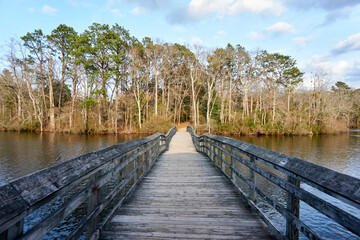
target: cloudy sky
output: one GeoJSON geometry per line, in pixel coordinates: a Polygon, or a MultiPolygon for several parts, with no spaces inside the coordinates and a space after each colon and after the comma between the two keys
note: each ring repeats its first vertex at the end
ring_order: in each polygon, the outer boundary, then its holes
{"type": "Polygon", "coordinates": [[[60,24],[65,24],[72,27],[80,33],[94,22],[110,24],[117,23],[129,30],[131,34],[140,39],[146,36],[168,42],[187,44],[200,44],[208,48],[224,47],[229,43],[234,45],[239,44],[251,51],[261,49],[292,56],[297,62],[300,69],[307,73],[307,78],[318,69],[324,70],[333,82],[344,81],[354,88],[360,88],[360,0],[229,0],[92,0],[0,0],[0,54],[4,55],[6,43],[13,37],[17,38],[37,29],[42,29],[47,35],[60,24]]]}

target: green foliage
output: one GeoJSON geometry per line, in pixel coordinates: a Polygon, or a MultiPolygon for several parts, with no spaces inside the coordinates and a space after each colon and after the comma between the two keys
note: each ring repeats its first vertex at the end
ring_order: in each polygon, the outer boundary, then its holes
{"type": "Polygon", "coordinates": [[[332,86],[331,90],[336,93],[345,93],[350,91],[351,89],[345,82],[339,81],[335,83],[335,86],[332,86]]]}
{"type": "Polygon", "coordinates": [[[91,110],[93,107],[94,106],[99,103],[96,101],[91,97],[90,97],[86,99],[82,102],[82,108],[84,109],[91,110]]]}

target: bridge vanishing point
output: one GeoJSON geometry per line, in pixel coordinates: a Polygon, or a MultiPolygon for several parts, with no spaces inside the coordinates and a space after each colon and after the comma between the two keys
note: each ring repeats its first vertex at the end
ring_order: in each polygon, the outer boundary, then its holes
{"type": "Polygon", "coordinates": [[[341,225],[356,237],[360,237],[360,222],[359,215],[343,210],[330,201],[319,197],[300,187],[300,181],[358,210],[360,209],[360,180],[293,157],[229,138],[206,134],[198,136],[191,127],[177,131],[174,126],[167,134],[157,133],[149,137],[126,142],[80,156],[65,162],[12,181],[0,187],[0,239],[77,239],[81,238],[92,239],[299,239],[299,233],[310,239],[322,239],[321,235],[305,224],[300,218],[300,201],[307,203],[319,212],[341,225]],[[265,202],[285,218],[286,222],[285,229],[279,229],[256,203],[261,201],[265,202]],[[287,195],[285,203],[267,193],[260,183],[265,180],[285,191],[287,195]]]}

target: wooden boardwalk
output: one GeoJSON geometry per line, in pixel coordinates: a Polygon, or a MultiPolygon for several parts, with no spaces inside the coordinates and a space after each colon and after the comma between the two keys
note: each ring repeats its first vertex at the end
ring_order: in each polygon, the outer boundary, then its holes
{"type": "Polygon", "coordinates": [[[234,188],[221,174],[206,157],[196,152],[189,133],[183,131],[176,133],[171,142],[169,150],[159,158],[149,173],[139,185],[132,195],[105,226],[99,239],[275,239],[256,214],[243,206],[234,188]]]}

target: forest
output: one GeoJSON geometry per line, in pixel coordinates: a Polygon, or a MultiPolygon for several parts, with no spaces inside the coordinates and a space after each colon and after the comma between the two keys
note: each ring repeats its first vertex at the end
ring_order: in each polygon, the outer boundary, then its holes
{"type": "Polygon", "coordinates": [[[168,43],[146,37],[141,40],[136,39],[123,26],[94,23],[81,33],[77,33],[73,28],[62,24],[47,35],[40,28],[17,39],[10,39],[6,48],[6,55],[2,56],[5,64],[0,74],[0,129],[22,131],[44,131],[83,134],[105,133],[166,132],[171,125],[189,121],[199,132],[208,132],[226,134],[267,134],[305,135],[335,133],[359,126],[360,112],[360,90],[351,89],[345,82],[338,81],[332,86],[327,73],[319,70],[311,74],[311,87],[303,87],[304,73],[300,71],[292,57],[264,50],[250,51],[239,45],[234,46],[229,44],[225,48],[207,49],[198,45],[187,46],[175,43],[168,43]]]}

